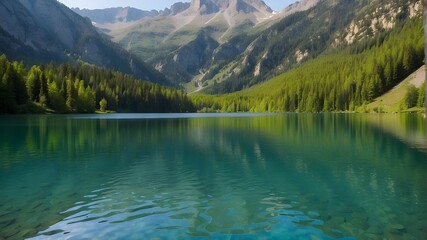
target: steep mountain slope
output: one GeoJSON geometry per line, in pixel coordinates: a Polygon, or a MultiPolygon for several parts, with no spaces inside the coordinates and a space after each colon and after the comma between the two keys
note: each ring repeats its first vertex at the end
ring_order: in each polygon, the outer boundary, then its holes
{"type": "MultiPolygon", "coordinates": [[[[357,111],[364,112],[369,111],[369,103],[394,87],[424,64],[424,46],[423,19],[420,11],[414,15],[407,14],[402,10],[405,17],[396,22],[393,28],[373,37],[366,37],[351,44],[344,43],[333,50],[326,52],[314,59],[309,60],[294,68],[280,75],[262,83],[241,91],[216,97],[209,95],[197,95],[193,97],[198,109],[204,109],[204,111],[220,111],[287,112],[308,112],[357,111]]],[[[410,104],[422,105],[424,101],[423,96],[424,88],[413,91],[412,97],[418,95],[418,99],[412,99],[410,104]]]]}
{"type": "MultiPolygon", "coordinates": [[[[309,59],[313,59],[321,54],[333,51],[363,40],[365,45],[356,45],[361,51],[366,47],[381,41],[387,33],[395,26],[406,20],[420,15],[421,3],[415,0],[397,0],[389,1],[379,0],[373,1],[357,0],[343,1],[323,0],[309,10],[296,13],[284,18],[260,34],[255,34],[245,38],[239,38],[240,45],[247,46],[237,58],[222,61],[215,54],[221,55],[222,47],[227,51],[231,49],[238,53],[232,41],[219,47],[214,54],[214,61],[208,65],[207,73],[202,81],[208,81],[209,85],[205,91],[212,93],[220,93],[231,92],[245,88],[279,74],[295,67],[309,59]],[[372,41],[364,41],[368,38],[372,41]]],[[[239,51],[243,48],[239,46],[239,51]]]]}
{"type": "Polygon", "coordinates": [[[26,60],[27,63],[38,63],[49,62],[53,60],[58,62],[73,61],[82,61],[104,67],[115,69],[151,81],[166,84],[171,84],[164,76],[153,69],[115,44],[103,38],[92,25],[89,19],[83,18],[55,0],[19,0],[15,1],[0,1],[0,53],[4,53],[14,60],[26,60]]]}

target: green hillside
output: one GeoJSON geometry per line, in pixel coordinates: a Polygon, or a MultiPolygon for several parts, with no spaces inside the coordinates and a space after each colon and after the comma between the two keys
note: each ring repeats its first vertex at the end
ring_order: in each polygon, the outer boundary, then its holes
{"type": "Polygon", "coordinates": [[[242,91],[230,94],[211,97],[207,95],[195,95],[191,97],[198,108],[207,111],[228,111],[275,112],[317,112],[340,111],[357,111],[391,89],[416,70],[423,64],[424,52],[423,22],[421,17],[414,17],[397,26],[381,39],[361,41],[336,52],[322,55],[316,59],[311,60],[292,70],[276,77],[264,83],[242,91]]]}

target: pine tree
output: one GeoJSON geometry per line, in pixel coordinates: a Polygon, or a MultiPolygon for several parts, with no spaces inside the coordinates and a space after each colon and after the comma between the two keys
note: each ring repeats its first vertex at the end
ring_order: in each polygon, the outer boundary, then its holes
{"type": "Polygon", "coordinates": [[[73,112],[77,111],[76,90],[75,92],[75,90],[73,81],[71,78],[67,78],[66,80],[67,84],[66,85],[67,89],[66,93],[67,93],[66,103],[67,109],[69,112],[73,112]]]}
{"type": "Polygon", "coordinates": [[[100,108],[100,110],[101,112],[105,112],[107,109],[107,100],[105,98],[101,98],[103,99],[99,102],[100,108]]]}
{"type": "Polygon", "coordinates": [[[39,102],[41,79],[41,75],[42,73],[40,67],[36,66],[33,66],[30,70],[27,77],[26,83],[27,93],[30,100],[31,101],[39,102]]]}
{"type": "Polygon", "coordinates": [[[43,71],[40,76],[40,85],[39,100],[40,104],[45,107],[48,106],[49,102],[48,88],[47,79],[43,71]]]}

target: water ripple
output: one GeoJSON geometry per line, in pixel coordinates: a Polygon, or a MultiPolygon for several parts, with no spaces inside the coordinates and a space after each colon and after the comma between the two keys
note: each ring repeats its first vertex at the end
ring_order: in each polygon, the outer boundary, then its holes
{"type": "Polygon", "coordinates": [[[172,238],[257,239],[351,239],[355,237],[362,239],[423,239],[425,229],[427,205],[425,153],[409,147],[402,141],[347,115],[311,115],[307,114],[254,118],[229,118],[207,119],[197,118],[155,120],[140,116],[129,116],[127,120],[98,119],[104,116],[73,118],[31,118],[26,130],[19,136],[13,131],[3,128],[3,140],[14,139],[18,146],[9,146],[7,141],[2,148],[0,177],[0,237],[19,239],[37,235],[35,239],[168,239],[172,238]]]}

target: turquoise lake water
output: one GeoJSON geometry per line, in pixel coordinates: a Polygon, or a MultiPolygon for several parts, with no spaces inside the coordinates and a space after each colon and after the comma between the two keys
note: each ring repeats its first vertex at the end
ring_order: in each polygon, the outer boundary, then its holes
{"type": "Polygon", "coordinates": [[[0,239],[192,239],[349,239],[427,239],[427,130],[425,120],[419,115],[328,114],[113,114],[105,115],[0,116],[0,239]]]}

